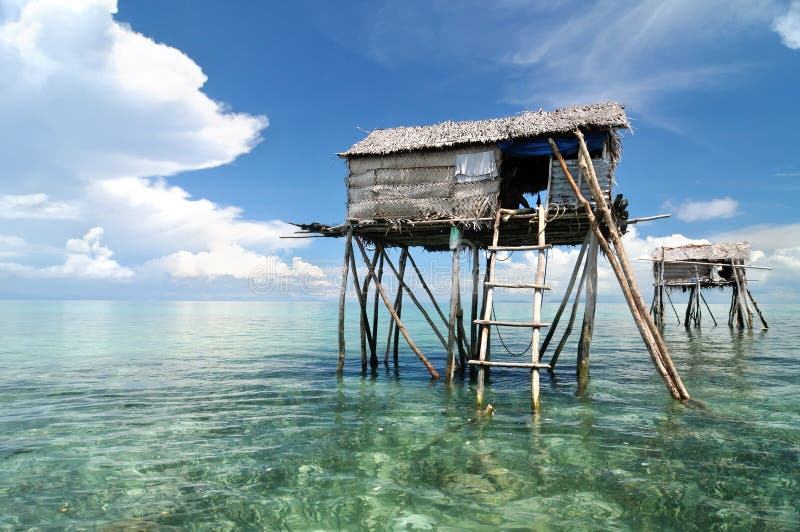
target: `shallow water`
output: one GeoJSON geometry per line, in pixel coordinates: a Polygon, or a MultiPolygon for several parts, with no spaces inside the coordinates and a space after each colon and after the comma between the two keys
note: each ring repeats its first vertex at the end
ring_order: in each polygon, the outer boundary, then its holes
{"type": "MultiPolygon", "coordinates": [[[[518,370],[494,370],[488,396],[497,409],[493,417],[474,419],[474,385],[467,378],[449,386],[433,381],[411,351],[403,344],[399,372],[389,367],[362,378],[354,318],[348,331],[348,358],[344,378],[336,379],[336,326],[331,303],[109,302],[0,302],[0,528],[145,529],[167,528],[372,529],[665,529],[798,529],[800,522],[800,371],[797,328],[800,306],[765,306],[770,331],[737,332],[721,326],[689,331],[670,322],[665,336],[688,390],[708,408],[685,407],[671,400],[651,364],[624,305],[604,304],[598,308],[589,390],[581,397],[575,396],[574,344],[567,345],[555,380],[543,375],[543,413],[530,415],[528,375],[518,370]]],[[[438,369],[445,365],[441,349],[418,316],[407,316],[410,331],[438,369]]],[[[509,331],[505,341],[520,349],[528,344],[521,331],[509,331]]],[[[497,314],[510,317],[530,311],[525,305],[506,305],[497,314]]],[[[717,318],[727,316],[723,305],[713,307],[717,318]]]]}

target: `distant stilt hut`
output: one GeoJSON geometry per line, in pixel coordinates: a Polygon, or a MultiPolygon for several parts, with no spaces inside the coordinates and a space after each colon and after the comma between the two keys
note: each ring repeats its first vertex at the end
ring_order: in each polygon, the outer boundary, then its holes
{"type": "Polygon", "coordinates": [[[704,305],[715,326],[717,322],[701,291],[710,288],[723,289],[729,286],[732,290],[731,301],[728,316],[728,325],[734,327],[752,329],[755,310],[764,329],[769,327],[749,289],[746,269],[769,269],[745,265],[750,256],[751,246],[747,241],[736,243],[718,243],[699,245],[694,244],[675,247],[660,247],[652,253],[654,284],[654,294],[651,306],[651,312],[656,323],[662,326],[665,322],[664,309],[665,294],[680,324],[681,319],[675,309],[670,296],[670,291],[688,292],[689,296],[683,323],[687,327],[691,325],[700,327],[702,316],[702,306],[704,305]]]}
{"type": "Polygon", "coordinates": [[[441,375],[414,341],[402,318],[404,305],[416,306],[447,353],[444,377],[448,380],[468,366],[476,370],[478,407],[483,408],[485,376],[491,368],[520,368],[530,373],[532,410],[540,409],[539,373],[543,368],[552,372],[574,324],[582,292],[586,296],[576,364],[580,389],[586,386],[596,302],[598,248],[607,256],[655,366],[675,399],[689,399],[661,336],[639,292],[629,261],[620,239],[628,224],[627,201],[620,195],[613,199],[614,171],[622,153],[618,131],[630,127],[623,105],[610,102],[555,110],[528,112],[506,118],[376,130],[339,156],[347,160],[347,217],[343,225],[300,224],[301,232],[346,239],[339,316],[339,373],[343,372],[345,357],[345,301],[349,275],[359,303],[362,372],[379,367],[378,337],[388,338],[383,364],[392,352],[397,365],[399,334],[435,379],[441,375]],[[543,294],[550,288],[546,283],[546,253],[554,246],[582,246],[560,308],[549,323],[541,319],[543,294]],[[449,312],[441,308],[410,252],[416,247],[453,254],[449,312]],[[529,330],[531,343],[527,360],[503,358],[497,349],[490,351],[491,329],[507,327],[529,330]],[[498,252],[535,251],[537,267],[528,280],[503,281],[495,275],[498,252]],[[497,317],[493,306],[496,289],[526,291],[533,296],[530,321],[514,321],[497,317]],[[466,248],[472,253],[471,292],[468,327],[464,326],[459,269],[459,253],[466,248]],[[574,297],[569,319],[559,340],[551,342],[569,298],[574,297]],[[377,324],[380,301],[391,316],[386,337],[379,334],[377,324]],[[408,275],[412,270],[429,299],[425,306],[412,290],[408,275]],[[397,293],[389,294],[382,278],[389,271],[398,283],[397,293]],[[360,275],[356,268],[359,257],[365,263],[366,275],[360,275]],[[480,270],[480,251],[487,255],[483,277],[480,270]],[[550,362],[542,361],[549,349],[550,362]]]}

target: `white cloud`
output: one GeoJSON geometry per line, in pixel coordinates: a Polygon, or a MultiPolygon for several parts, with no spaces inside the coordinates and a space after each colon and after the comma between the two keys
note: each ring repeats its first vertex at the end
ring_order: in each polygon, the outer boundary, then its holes
{"type": "Polygon", "coordinates": [[[23,238],[11,235],[0,235],[0,258],[16,256],[21,255],[27,248],[27,243],[23,238]]]}
{"type": "Polygon", "coordinates": [[[287,223],[279,221],[248,221],[241,218],[242,210],[236,207],[223,207],[207,199],[192,199],[188,192],[178,186],[170,186],[162,180],[153,180],[142,178],[121,178],[96,182],[89,188],[88,203],[95,212],[96,218],[120,241],[142,253],[158,256],[181,250],[193,252],[204,251],[214,247],[233,245],[249,246],[262,251],[292,248],[307,245],[307,241],[299,239],[283,239],[279,237],[291,234],[295,228],[287,223]]]}
{"type": "Polygon", "coordinates": [[[304,246],[305,240],[280,240],[294,228],[280,221],[243,220],[241,208],[193,198],[185,189],[168,185],[163,177],[184,171],[220,166],[253,149],[268,123],[266,117],[235,113],[201,91],[207,79],[200,67],[181,51],[153,40],[114,20],[117,0],[0,0],[0,135],[3,139],[3,174],[14,178],[3,181],[5,195],[0,195],[0,219],[76,220],[96,227],[80,239],[69,239],[65,251],[46,244],[28,245],[20,236],[0,239],[0,257],[20,257],[37,253],[67,255],[62,265],[41,267],[7,262],[0,267],[7,274],[38,278],[131,279],[135,272],[113,260],[111,246],[130,264],[145,263],[140,272],[160,271],[178,279],[226,277],[243,280],[255,264],[274,264],[280,275],[297,276],[314,268],[296,258],[290,266],[265,252],[304,246]],[[60,197],[79,196],[73,199],[52,201],[55,189],[60,197]],[[111,247],[100,240],[107,237],[111,247]]]}
{"type": "Polygon", "coordinates": [[[6,174],[47,182],[55,176],[63,180],[162,175],[223,164],[252,149],[260,140],[260,133],[267,125],[266,117],[232,113],[200,91],[207,80],[200,67],[180,51],[150,39],[113,20],[116,0],[32,0],[25,2],[3,3],[3,15],[0,19],[0,95],[0,135],[3,139],[3,163],[6,174]]]}
{"type": "Polygon", "coordinates": [[[800,49],[800,1],[792,1],[787,12],[775,18],[772,25],[772,29],[779,34],[784,45],[791,49],[800,49]]]}
{"type": "Polygon", "coordinates": [[[231,277],[248,281],[249,288],[254,294],[287,295],[293,293],[301,293],[314,296],[330,295],[335,288],[329,277],[330,273],[297,257],[289,264],[274,256],[261,255],[247,250],[236,244],[229,245],[213,245],[210,250],[196,253],[181,251],[156,259],[150,260],[143,267],[141,271],[151,273],[162,272],[179,279],[231,277]]]}
{"type": "Polygon", "coordinates": [[[16,263],[0,263],[0,271],[18,276],[37,278],[65,278],[103,280],[124,280],[133,277],[134,273],[131,269],[121,266],[116,260],[112,259],[113,252],[101,242],[104,232],[103,227],[93,227],[81,238],[70,239],[66,242],[65,251],[66,258],[64,263],[60,265],[38,268],[16,263]]]}
{"type": "Polygon", "coordinates": [[[739,203],[731,197],[725,197],[704,201],[686,201],[678,206],[666,205],[666,208],[675,209],[677,218],[686,222],[690,222],[722,218],[730,218],[736,215],[739,203]]]}
{"type": "Polygon", "coordinates": [[[0,195],[0,218],[13,219],[76,219],[81,211],[75,202],[51,201],[45,193],[37,193],[33,194],[13,195],[0,195]]]}

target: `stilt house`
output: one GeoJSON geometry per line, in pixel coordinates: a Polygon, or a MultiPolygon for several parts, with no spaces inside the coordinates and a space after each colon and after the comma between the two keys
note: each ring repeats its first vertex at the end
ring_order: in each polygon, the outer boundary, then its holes
{"type": "Polygon", "coordinates": [[[360,309],[362,370],[378,367],[378,306],[381,299],[391,315],[384,364],[393,348],[396,365],[400,333],[434,378],[440,375],[413,340],[401,317],[405,294],[421,312],[448,354],[444,378],[451,379],[456,370],[476,369],[478,405],[483,408],[485,373],[492,367],[521,368],[530,372],[532,409],[539,410],[539,370],[553,370],[574,321],[581,292],[585,286],[586,299],[578,359],[579,387],[586,384],[596,296],[598,245],[609,258],[655,364],[675,399],[689,398],[641,297],[620,240],[628,222],[627,201],[618,196],[612,201],[615,169],[621,154],[619,131],[631,127],[622,105],[611,102],[553,110],[528,112],[505,118],[375,130],[339,156],[347,162],[347,211],[345,223],[334,227],[315,224],[299,225],[303,231],[331,237],[346,237],[344,271],[340,301],[339,372],[343,370],[345,354],[344,318],[347,277],[351,274],[360,309]],[[550,288],[545,284],[546,252],[556,245],[583,246],[563,301],[552,322],[543,322],[541,314],[542,296],[550,288]],[[410,254],[413,247],[452,252],[453,266],[449,316],[440,307],[410,254]],[[530,362],[521,362],[489,358],[492,327],[522,327],[531,331],[530,362]],[[527,283],[503,283],[494,278],[497,252],[528,250],[538,252],[537,268],[527,283]],[[503,321],[492,317],[495,288],[532,291],[532,321],[503,321]],[[459,252],[467,248],[473,253],[472,299],[466,328],[459,284],[459,252]],[[583,266],[568,325],[547,363],[542,361],[583,266]],[[405,281],[407,261],[412,267],[430,299],[427,311],[405,281]],[[381,281],[386,268],[399,280],[398,292],[391,299],[381,281]],[[360,280],[356,267],[356,253],[363,259],[369,273],[360,280]],[[480,276],[479,251],[488,253],[483,283],[480,276]],[[400,249],[393,262],[389,249],[400,249]],[[370,285],[376,289],[370,306],[370,285]],[[539,333],[548,330],[543,342],[539,333]]]}
{"type": "Polygon", "coordinates": [[[657,324],[664,324],[664,295],[671,302],[670,291],[690,292],[684,322],[685,327],[691,325],[700,326],[702,315],[702,301],[715,325],[716,321],[702,294],[703,289],[723,289],[730,287],[732,291],[728,322],[729,326],[752,329],[753,325],[753,309],[757,312],[764,328],[769,327],[749,289],[746,270],[755,267],[746,265],[746,261],[750,258],[751,246],[749,242],[730,243],[695,244],[673,247],[661,247],[653,252],[654,295],[651,310],[657,324]]]}

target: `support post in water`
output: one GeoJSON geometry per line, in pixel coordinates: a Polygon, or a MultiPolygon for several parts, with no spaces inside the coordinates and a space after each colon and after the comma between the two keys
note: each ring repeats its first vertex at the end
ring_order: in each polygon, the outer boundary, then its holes
{"type": "Polygon", "coordinates": [[[459,284],[459,250],[461,239],[461,230],[456,226],[452,226],[450,234],[450,248],[452,251],[452,271],[451,284],[450,311],[448,323],[447,362],[445,379],[449,381],[453,379],[456,364],[455,345],[458,333],[457,326],[460,287],[459,284]]]}
{"type": "Polygon", "coordinates": [[[598,242],[596,236],[592,233],[589,245],[589,252],[587,257],[585,269],[587,273],[583,324],[578,345],[577,361],[576,368],[579,393],[583,393],[588,385],[590,352],[594,326],[597,295],[597,274],[598,242]]]}
{"type": "Polygon", "coordinates": [[[337,366],[337,374],[342,375],[346,353],[345,342],[345,308],[350,260],[350,256],[352,252],[352,237],[353,231],[351,226],[347,233],[345,244],[345,250],[342,271],[342,280],[339,301],[339,323],[338,327],[339,355],[337,366]]]}

